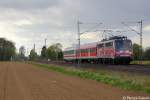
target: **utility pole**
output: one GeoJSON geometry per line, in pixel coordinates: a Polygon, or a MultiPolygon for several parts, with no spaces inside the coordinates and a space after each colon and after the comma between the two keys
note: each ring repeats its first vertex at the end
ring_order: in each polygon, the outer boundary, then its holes
{"type": "MultiPolygon", "coordinates": [[[[96,27],[101,24],[103,23],[83,23],[78,20],[77,23],[77,27],[78,33],[77,31],[78,35],[78,43],[77,50],[76,54],[78,59],[78,68],[80,66],[81,58],[80,59],[81,55],[80,44],[81,44],[80,41],[80,35],[85,34],[83,33],[90,32],[92,30],[90,29],[84,32],[80,32],[80,24],[97,24],[96,27]]],[[[92,29],[95,28],[94,26],[92,29]]]]}
{"type": "Polygon", "coordinates": [[[80,65],[80,55],[81,57],[80,52],[80,26],[81,22],[78,21],[77,24],[78,36],[78,48],[77,52],[78,62],[78,68],[80,65]],[[78,54],[79,54],[79,55],[78,56],[78,54]]]}
{"type": "Polygon", "coordinates": [[[28,57],[28,47],[26,50],[26,54],[28,57]]]}
{"type": "Polygon", "coordinates": [[[33,49],[34,51],[35,53],[35,43],[33,49]]]}
{"type": "Polygon", "coordinates": [[[139,49],[140,53],[139,54],[139,60],[140,58],[139,64],[142,64],[143,54],[142,50],[143,46],[143,21],[142,20],[135,23],[141,24],[140,25],[140,32],[139,32],[132,28],[127,25],[123,22],[121,23],[123,24],[133,31],[137,33],[140,37],[140,45],[141,47],[139,49]]]}
{"type": "Polygon", "coordinates": [[[45,37],[45,48],[46,46],[47,39],[45,37]]]}
{"type": "Polygon", "coordinates": [[[140,49],[140,64],[142,64],[143,56],[142,47],[143,49],[143,43],[142,45],[143,39],[143,24],[142,19],[140,22],[139,20],[140,28],[140,35],[139,33],[140,37],[140,44],[141,48],[140,49]]]}

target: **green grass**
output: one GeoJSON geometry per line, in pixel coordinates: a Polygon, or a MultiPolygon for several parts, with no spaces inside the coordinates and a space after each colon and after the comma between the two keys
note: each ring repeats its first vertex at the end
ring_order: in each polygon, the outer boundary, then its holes
{"type": "MultiPolygon", "coordinates": [[[[145,65],[150,65],[150,61],[142,61],[142,64],[145,65]]],[[[131,64],[139,64],[141,62],[137,61],[132,61],[131,64]]]]}
{"type": "Polygon", "coordinates": [[[143,82],[132,79],[129,78],[129,76],[121,74],[118,74],[118,72],[112,73],[108,72],[110,71],[104,70],[97,72],[95,72],[84,70],[72,68],[65,67],[54,65],[41,64],[37,63],[30,62],[30,64],[40,67],[44,68],[48,70],[54,71],[62,73],[66,75],[75,76],[77,76],[84,79],[88,79],[95,80],[95,81],[100,82],[111,85],[117,87],[123,88],[124,89],[138,91],[142,91],[148,93],[150,93],[150,81],[147,80],[147,82],[148,83],[145,83],[149,85],[144,85],[143,82]]]}

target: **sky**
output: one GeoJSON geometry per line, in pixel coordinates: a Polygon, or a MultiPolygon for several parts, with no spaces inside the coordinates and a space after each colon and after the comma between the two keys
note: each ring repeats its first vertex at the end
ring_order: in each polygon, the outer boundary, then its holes
{"type": "Polygon", "coordinates": [[[34,44],[36,45],[36,50],[39,55],[41,49],[44,44],[44,39],[47,38],[47,46],[58,42],[62,44],[64,48],[69,47],[77,43],[77,23],[78,19],[83,24],[80,24],[80,33],[84,33],[81,37],[81,44],[96,42],[100,40],[104,37],[109,37],[108,33],[115,35],[123,35],[127,36],[135,43],[139,43],[139,35],[127,27],[128,26],[139,32],[140,27],[137,21],[143,20],[143,42],[144,48],[149,47],[150,45],[149,41],[150,37],[150,15],[149,11],[150,7],[150,0],[0,0],[0,37],[3,37],[14,42],[18,50],[21,45],[25,46],[27,53],[32,49],[34,44]],[[103,30],[112,30],[112,32],[108,32],[103,35],[103,30]],[[122,24],[123,21],[126,25],[126,26],[122,24]],[[120,32],[117,31],[122,31],[120,32]]]}

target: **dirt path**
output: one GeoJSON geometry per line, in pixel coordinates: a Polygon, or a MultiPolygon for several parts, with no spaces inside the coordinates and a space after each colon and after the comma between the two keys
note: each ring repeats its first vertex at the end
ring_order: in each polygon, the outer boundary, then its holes
{"type": "Polygon", "coordinates": [[[34,66],[28,64],[18,63],[10,63],[2,62],[4,63],[0,63],[0,100],[123,100],[121,96],[149,96],[149,94],[140,93],[128,91],[112,87],[104,84],[98,83],[94,81],[88,80],[84,80],[77,77],[73,77],[64,75],[56,72],[50,72],[34,66]]]}

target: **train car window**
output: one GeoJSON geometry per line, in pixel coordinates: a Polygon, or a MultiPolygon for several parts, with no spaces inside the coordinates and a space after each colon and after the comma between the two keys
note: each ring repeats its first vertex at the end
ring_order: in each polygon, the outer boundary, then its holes
{"type": "Polygon", "coordinates": [[[115,45],[116,49],[117,50],[123,50],[124,49],[123,40],[116,40],[115,43],[116,47],[115,45]]]}
{"type": "Polygon", "coordinates": [[[74,54],[74,50],[72,50],[71,49],[70,54],[74,54]]]}
{"type": "Polygon", "coordinates": [[[81,49],[81,53],[84,53],[86,51],[83,49],[81,49]]]}
{"type": "Polygon", "coordinates": [[[85,49],[85,52],[88,53],[88,49],[85,49]]]}
{"type": "Polygon", "coordinates": [[[96,52],[96,49],[94,48],[90,48],[90,52],[96,52]]]}
{"type": "Polygon", "coordinates": [[[81,53],[87,53],[88,51],[88,49],[81,49],[81,53]]]}
{"type": "Polygon", "coordinates": [[[113,42],[109,42],[104,45],[107,47],[112,47],[113,46],[113,42]]]}
{"type": "Polygon", "coordinates": [[[76,50],[76,54],[79,54],[79,50],[76,50]]]}
{"type": "Polygon", "coordinates": [[[68,51],[64,51],[64,54],[74,54],[74,50],[70,50],[68,51]]]}
{"type": "Polygon", "coordinates": [[[100,48],[104,47],[104,44],[98,44],[98,48],[100,48]]]}
{"type": "Polygon", "coordinates": [[[126,40],[125,42],[124,40],[124,45],[126,49],[131,50],[132,50],[132,42],[130,40],[126,40]]]}
{"type": "Polygon", "coordinates": [[[62,53],[65,54],[65,51],[62,53]]]}
{"type": "Polygon", "coordinates": [[[116,40],[115,44],[116,42],[116,49],[119,50],[132,50],[132,42],[129,40],[116,40]]]}

